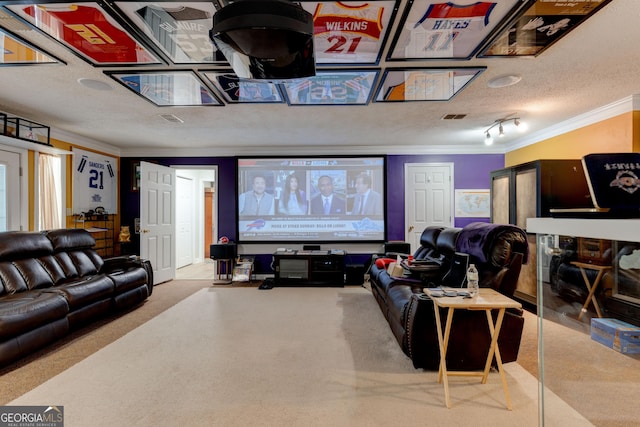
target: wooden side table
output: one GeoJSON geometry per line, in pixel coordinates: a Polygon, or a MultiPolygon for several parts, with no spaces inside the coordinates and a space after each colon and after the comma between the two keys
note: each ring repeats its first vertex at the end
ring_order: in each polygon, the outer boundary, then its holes
{"type": "Polygon", "coordinates": [[[581,320],[582,316],[586,313],[589,303],[592,302],[596,311],[598,317],[602,318],[603,316],[595,295],[595,292],[605,272],[613,267],[609,266],[605,266],[574,261],[571,264],[579,267],[586,286],[589,292],[585,302],[578,316],[578,320],[581,320]],[[598,271],[597,276],[591,284],[586,274],[585,269],[589,269],[598,271]]]}
{"type": "Polygon", "coordinates": [[[447,408],[451,407],[448,381],[450,376],[480,376],[482,385],[486,383],[494,355],[496,359],[498,371],[500,373],[508,409],[512,410],[512,404],[501,359],[498,343],[498,338],[506,308],[521,308],[521,304],[509,298],[490,288],[481,288],[478,295],[472,298],[465,298],[461,296],[450,297],[444,296],[436,297],[431,295],[438,288],[425,288],[424,292],[433,299],[440,352],[440,366],[438,378],[438,382],[443,382],[445,391],[445,399],[447,408]],[[446,356],[454,309],[479,310],[484,310],[492,338],[487,357],[484,370],[480,372],[474,371],[460,371],[448,372],[446,365],[446,356]],[[443,334],[440,316],[440,309],[448,309],[445,329],[443,334]],[[491,315],[491,310],[498,309],[498,314],[495,324],[491,315]]]}

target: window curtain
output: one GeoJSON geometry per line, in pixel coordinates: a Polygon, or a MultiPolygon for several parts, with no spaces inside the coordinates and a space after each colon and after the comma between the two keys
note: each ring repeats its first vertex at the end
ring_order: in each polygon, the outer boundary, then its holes
{"type": "Polygon", "coordinates": [[[60,208],[58,200],[59,189],[57,189],[55,172],[56,156],[40,153],[39,156],[39,208],[40,230],[47,230],[61,228],[60,208]]]}

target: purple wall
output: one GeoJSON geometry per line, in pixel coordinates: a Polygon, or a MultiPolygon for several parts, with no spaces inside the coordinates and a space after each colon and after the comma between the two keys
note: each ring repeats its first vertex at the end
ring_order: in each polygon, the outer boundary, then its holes
{"type": "MultiPolygon", "coordinates": [[[[490,172],[504,167],[504,154],[493,154],[479,155],[387,155],[387,224],[388,240],[403,240],[405,235],[404,188],[404,167],[406,163],[454,163],[454,185],[456,189],[490,189],[490,172]]],[[[235,224],[237,191],[236,190],[236,159],[232,157],[199,157],[153,158],[148,157],[141,160],[168,166],[175,165],[216,165],[218,169],[218,204],[219,235],[226,235],[232,240],[236,240],[236,229],[235,224]]],[[[133,164],[140,161],[140,158],[121,158],[121,196],[122,225],[130,225],[133,230],[134,218],[139,217],[139,193],[131,191],[131,173],[133,164]]],[[[489,221],[489,218],[455,218],[454,225],[460,227],[474,221],[489,221]]],[[[133,248],[139,248],[139,243],[134,236],[133,248]]],[[[132,250],[132,254],[138,251],[132,250]]]]}
{"type": "MultiPolygon", "coordinates": [[[[405,236],[404,169],[406,163],[454,163],[454,189],[490,189],[490,172],[504,167],[504,154],[494,154],[478,155],[391,155],[387,157],[387,222],[388,240],[404,240],[405,236]]],[[[489,218],[454,218],[454,226],[461,227],[471,222],[478,221],[489,221],[489,218]]]]}

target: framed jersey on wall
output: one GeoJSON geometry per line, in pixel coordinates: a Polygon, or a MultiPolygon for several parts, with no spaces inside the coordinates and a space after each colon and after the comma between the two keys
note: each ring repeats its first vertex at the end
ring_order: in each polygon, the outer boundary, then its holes
{"type": "Polygon", "coordinates": [[[73,210],[74,214],[78,214],[101,207],[104,209],[104,213],[113,214],[117,214],[117,160],[113,157],[107,156],[84,150],[74,148],[73,173],[73,210]]]}

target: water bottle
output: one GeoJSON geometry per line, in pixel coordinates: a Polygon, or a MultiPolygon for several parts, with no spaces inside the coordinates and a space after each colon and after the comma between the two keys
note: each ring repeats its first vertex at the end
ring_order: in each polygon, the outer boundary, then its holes
{"type": "Polygon", "coordinates": [[[471,297],[475,297],[478,293],[479,285],[479,274],[474,264],[470,264],[467,271],[467,289],[471,297]]]}

